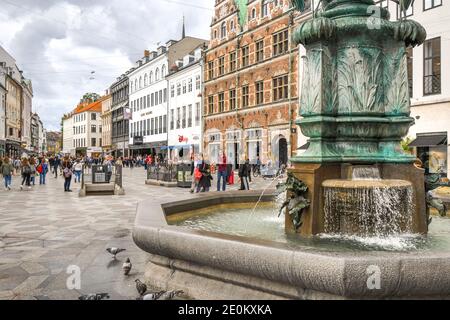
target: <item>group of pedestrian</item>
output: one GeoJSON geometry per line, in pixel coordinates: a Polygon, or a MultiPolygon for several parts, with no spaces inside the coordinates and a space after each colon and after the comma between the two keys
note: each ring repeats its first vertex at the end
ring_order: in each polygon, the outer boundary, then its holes
{"type": "MultiPolygon", "coordinates": [[[[217,192],[224,192],[227,190],[227,186],[234,184],[234,175],[235,175],[232,164],[228,163],[225,152],[219,158],[218,164],[210,163],[204,155],[201,153],[197,159],[194,154],[191,158],[191,176],[193,177],[190,193],[209,192],[212,185],[213,177],[217,171],[217,192]]],[[[252,169],[249,160],[247,159],[240,164],[238,174],[240,181],[240,190],[250,190],[251,174],[252,169]]]]}
{"type": "Polygon", "coordinates": [[[24,157],[20,160],[16,159],[12,160],[7,156],[5,156],[0,158],[0,173],[3,177],[5,190],[8,191],[12,189],[13,176],[19,175],[22,178],[20,186],[20,191],[25,188],[30,189],[36,184],[36,177],[39,176],[39,185],[46,185],[46,177],[49,171],[49,161],[43,156],[38,158],[34,157],[24,157]]]}

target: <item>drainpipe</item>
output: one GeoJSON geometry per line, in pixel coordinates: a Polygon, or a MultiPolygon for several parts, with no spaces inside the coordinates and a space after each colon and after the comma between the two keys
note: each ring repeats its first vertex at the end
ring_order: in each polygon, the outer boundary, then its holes
{"type": "Polygon", "coordinates": [[[290,159],[293,155],[292,136],[293,119],[292,102],[292,87],[291,89],[292,84],[293,58],[293,54],[294,50],[292,47],[292,40],[294,21],[294,16],[292,10],[289,15],[289,40],[288,38],[289,44],[289,67],[288,88],[289,108],[288,112],[289,120],[288,147],[290,150],[290,159]]]}

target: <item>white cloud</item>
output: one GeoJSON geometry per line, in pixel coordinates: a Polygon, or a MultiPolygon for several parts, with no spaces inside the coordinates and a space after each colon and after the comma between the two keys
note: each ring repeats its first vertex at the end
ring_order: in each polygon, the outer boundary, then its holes
{"type": "Polygon", "coordinates": [[[208,39],[212,10],[199,9],[195,6],[213,8],[214,0],[191,0],[187,1],[143,0],[68,0],[64,1],[50,0],[1,0],[2,10],[0,17],[0,43],[15,57],[20,68],[24,70],[24,75],[32,80],[35,93],[34,104],[35,109],[40,115],[49,130],[58,130],[61,116],[74,108],[83,94],[87,92],[96,92],[101,94],[142,55],[145,49],[155,49],[157,42],[165,43],[168,39],[178,39],[181,35],[181,27],[182,15],[186,16],[187,29],[188,35],[208,39]],[[91,79],[90,71],[95,71],[95,79],[91,79]]]}

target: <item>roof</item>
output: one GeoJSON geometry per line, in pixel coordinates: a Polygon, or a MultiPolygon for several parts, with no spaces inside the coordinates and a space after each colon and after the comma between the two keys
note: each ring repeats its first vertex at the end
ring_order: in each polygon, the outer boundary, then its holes
{"type": "Polygon", "coordinates": [[[100,99],[97,101],[89,104],[87,103],[83,103],[77,106],[77,107],[73,112],[74,114],[78,114],[86,112],[99,112],[99,114],[102,110],[102,101],[105,99],[100,99]]]}

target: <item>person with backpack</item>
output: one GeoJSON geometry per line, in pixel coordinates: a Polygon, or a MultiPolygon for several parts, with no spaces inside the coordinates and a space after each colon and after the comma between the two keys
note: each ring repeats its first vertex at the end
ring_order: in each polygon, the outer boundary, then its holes
{"type": "Polygon", "coordinates": [[[73,175],[72,164],[69,158],[65,158],[63,162],[62,163],[63,176],[65,181],[64,182],[64,192],[72,192],[72,190],[70,189],[72,177],[73,175]]]}
{"type": "Polygon", "coordinates": [[[47,175],[49,170],[49,166],[48,162],[45,158],[41,158],[40,161],[40,162],[36,169],[39,175],[40,185],[45,185],[46,183],[46,175],[47,175]]]}
{"type": "Polygon", "coordinates": [[[6,191],[11,190],[12,178],[12,177],[14,173],[14,167],[8,157],[5,157],[2,162],[2,164],[0,167],[0,172],[2,175],[4,179],[5,189],[6,191]]]}
{"type": "Polygon", "coordinates": [[[30,160],[30,167],[31,171],[30,176],[30,185],[31,183],[34,187],[35,185],[35,181],[37,170],[36,171],[37,166],[35,158],[32,157],[30,160]]]}
{"type": "Polygon", "coordinates": [[[29,160],[27,158],[23,158],[21,164],[21,171],[22,181],[20,186],[20,190],[23,190],[24,186],[24,185],[29,189],[31,189],[31,187],[30,183],[32,170],[30,164],[29,160]]]}
{"type": "Polygon", "coordinates": [[[198,170],[201,175],[201,177],[199,180],[197,188],[196,193],[202,192],[209,192],[211,185],[211,180],[213,180],[211,173],[211,167],[205,159],[203,155],[202,154],[202,159],[199,164],[198,166],[198,170]]]}
{"type": "Polygon", "coordinates": [[[81,159],[77,159],[74,166],[75,181],[73,182],[77,183],[81,183],[81,178],[83,170],[83,165],[82,161],[79,160],[81,159]]]}

